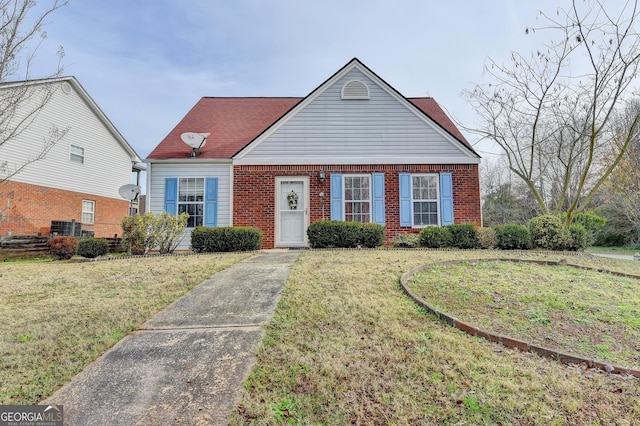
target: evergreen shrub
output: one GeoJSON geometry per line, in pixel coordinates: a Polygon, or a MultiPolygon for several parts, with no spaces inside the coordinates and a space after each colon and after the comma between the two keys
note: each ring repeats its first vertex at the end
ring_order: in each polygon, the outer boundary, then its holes
{"type": "Polygon", "coordinates": [[[309,225],[307,232],[309,243],[312,248],[354,248],[361,247],[372,248],[380,246],[384,244],[384,226],[373,223],[366,223],[324,220],[315,222],[309,225]]]}
{"type": "Polygon", "coordinates": [[[570,244],[571,237],[560,216],[546,214],[532,218],[529,222],[529,231],[531,235],[533,247],[551,250],[565,250],[570,244]]]}
{"type": "Polygon", "coordinates": [[[443,227],[430,226],[422,229],[420,233],[420,245],[424,247],[431,248],[443,248],[452,246],[452,236],[450,227],[447,226],[443,227]]]}
{"type": "Polygon", "coordinates": [[[251,227],[217,227],[213,228],[200,226],[194,229],[191,234],[191,242],[192,250],[197,253],[208,252],[231,252],[259,250],[262,246],[263,234],[259,229],[251,227]]]}
{"type": "Polygon", "coordinates": [[[106,239],[100,238],[82,238],[78,243],[77,251],[76,251],[78,255],[87,258],[95,258],[107,254],[109,249],[109,245],[106,239]]]}
{"type": "Polygon", "coordinates": [[[579,224],[572,224],[568,229],[570,238],[569,239],[569,243],[566,249],[573,251],[579,251],[584,250],[588,243],[588,235],[587,231],[583,225],[579,224]]]}
{"type": "Polygon", "coordinates": [[[451,245],[456,248],[463,249],[476,249],[481,247],[476,228],[473,224],[453,224],[445,227],[449,228],[452,237],[451,241],[451,245]]]}
{"type": "Polygon", "coordinates": [[[496,245],[497,248],[503,250],[527,250],[532,248],[531,236],[529,230],[526,226],[517,224],[506,224],[504,225],[499,225],[495,227],[496,245]]]}

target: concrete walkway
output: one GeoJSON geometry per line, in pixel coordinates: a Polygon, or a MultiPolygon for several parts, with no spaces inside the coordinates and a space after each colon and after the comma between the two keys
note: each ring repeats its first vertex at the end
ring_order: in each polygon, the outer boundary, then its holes
{"type": "Polygon", "coordinates": [[[241,396],[242,385],[254,364],[256,351],[265,334],[264,327],[270,320],[291,267],[298,256],[297,252],[282,251],[260,253],[218,273],[145,323],[141,329],[126,337],[41,404],[63,404],[65,425],[164,425],[179,424],[192,425],[227,424],[229,411],[241,396]]]}

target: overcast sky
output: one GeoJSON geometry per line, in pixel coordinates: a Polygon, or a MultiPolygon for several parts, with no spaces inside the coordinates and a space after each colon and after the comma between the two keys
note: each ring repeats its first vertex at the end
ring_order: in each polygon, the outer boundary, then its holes
{"type": "MultiPolygon", "coordinates": [[[[432,96],[455,118],[471,125],[476,117],[465,101],[461,93],[482,79],[483,64],[488,56],[500,62],[507,59],[511,51],[527,52],[547,41],[539,35],[525,35],[525,27],[536,26],[537,10],[554,11],[558,4],[569,1],[475,0],[171,0],[70,0],[68,5],[50,17],[45,40],[38,53],[38,65],[45,73],[55,66],[55,52],[61,44],[65,51],[65,75],[74,75],[143,159],[202,96],[305,96],[355,56],[406,97],[432,96]]],[[[474,137],[465,133],[471,143],[474,137]]]]}

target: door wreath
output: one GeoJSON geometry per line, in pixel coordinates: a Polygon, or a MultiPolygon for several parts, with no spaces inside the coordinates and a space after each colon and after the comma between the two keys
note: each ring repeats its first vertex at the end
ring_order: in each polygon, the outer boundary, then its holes
{"type": "Polygon", "coordinates": [[[291,190],[291,191],[287,196],[288,204],[290,209],[293,210],[297,210],[298,202],[298,197],[297,193],[293,190],[291,190]]]}

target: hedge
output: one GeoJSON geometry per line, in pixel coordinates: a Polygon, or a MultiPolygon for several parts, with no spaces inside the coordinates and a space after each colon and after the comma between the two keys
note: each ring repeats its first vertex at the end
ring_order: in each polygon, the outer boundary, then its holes
{"type": "Polygon", "coordinates": [[[256,228],[248,227],[222,227],[210,228],[201,226],[194,229],[191,234],[191,246],[193,251],[197,253],[206,252],[229,252],[258,250],[262,247],[263,236],[262,231],[256,228]]]}
{"type": "Polygon", "coordinates": [[[354,248],[361,247],[372,248],[380,246],[384,244],[384,227],[378,224],[372,223],[368,223],[362,224],[358,222],[336,221],[325,220],[312,223],[309,226],[307,232],[309,243],[312,248],[354,248]]]}

